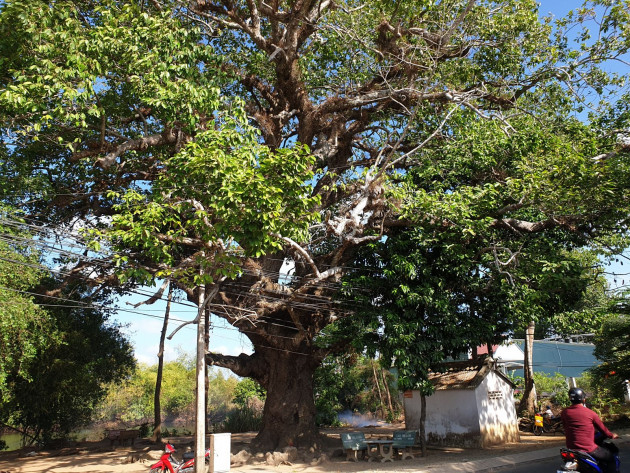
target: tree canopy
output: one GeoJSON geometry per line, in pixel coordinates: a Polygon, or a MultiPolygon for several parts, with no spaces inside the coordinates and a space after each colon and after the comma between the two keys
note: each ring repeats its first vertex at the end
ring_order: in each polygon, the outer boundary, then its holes
{"type": "Polygon", "coordinates": [[[534,0],[355,1],[309,0],[286,1],[228,0],[121,2],[116,1],[35,3],[18,0],[4,2],[0,16],[0,110],[6,150],[0,171],[4,199],[55,226],[79,221],[97,258],[74,260],[66,272],[80,279],[98,272],[100,284],[142,284],[169,277],[196,302],[200,285],[213,284],[211,311],[240,330],[254,345],[253,355],[207,354],[209,362],[257,380],[267,392],[263,426],[257,440],[263,446],[311,444],[316,436],[312,373],[328,353],[342,350],[355,336],[349,332],[327,344],[332,325],[355,314],[352,306],[337,301],[341,278],[354,264],[359,250],[404,228],[414,227],[453,235],[457,241],[479,241],[478,253],[497,268],[516,263],[529,236],[544,233],[562,249],[576,248],[602,235],[625,231],[628,212],[628,113],[617,101],[623,95],[624,77],[604,71],[604,62],[626,59],[630,45],[628,1],[594,0],[559,21],[540,17],[534,0]],[[279,272],[286,260],[295,266],[290,276],[279,272]],[[588,110],[592,118],[576,119],[588,110]]]}

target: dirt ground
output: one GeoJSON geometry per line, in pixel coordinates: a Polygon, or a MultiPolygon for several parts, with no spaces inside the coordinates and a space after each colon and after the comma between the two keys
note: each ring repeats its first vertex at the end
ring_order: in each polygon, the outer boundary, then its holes
{"type": "MultiPolygon", "coordinates": [[[[415,459],[384,463],[351,462],[346,460],[341,447],[340,432],[362,430],[367,437],[391,436],[391,432],[401,426],[335,429],[322,430],[326,440],[322,448],[323,454],[300,450],[296,458],[278,463],[278,457],[266,459],[272,455],[260,454],[246,463],[232,463],[231,472],[244,473],[301,473],[379,471],[408,471],[422,469],[438,464],[468,461],[564,445],[564,438],[561,434],[536,437],[528,433],[521,433],[521,442],[485,449],[461,449],[457,448],[439,449],[429,448],[427,457],[421,457],[419,450],[415,459]]],[[[57,450],[39,451],[32,449],[0,453],[0,473],[99,473],[103,472],[126,473],[147,473],[151,466],[159,457],[161,448],[145,440],[136,441],[135,446],[110,446],[109,440],[98,442],[83,442],[57,450]]],[[[247,448],[255,433],[232,434],[231,441],[231,450],[233,461],[238,457],[238,453],[247,448]]],[[[177,457],[181,459],[181,454],[192,442],[191,438],[173,438],[169,439],[178,449],[177,457]]]]}

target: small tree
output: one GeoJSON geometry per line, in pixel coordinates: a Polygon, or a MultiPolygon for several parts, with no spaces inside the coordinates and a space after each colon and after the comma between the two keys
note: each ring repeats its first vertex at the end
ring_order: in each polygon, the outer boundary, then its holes
{"type": "Polygon", "coordinates": [[[99,308],[106,301],[101,298],[90,297],[81,286],[75,286],[61,293],[62,300],[43,297],[37,301],[46,304],[61,342],[38,351],[28,372],[28,377],[14,378],[12,384],[13,397],[5,407],[11,420],[25,431],[32,433],[32,440],[48,441],[54,438],[66,438],[75,428],[89,424],[97,404],[105,394],[104,385],[110,382],[119,382],[128,374],[135,364],[131,344],[122,334],[118,325],[109,322],[109,313],[99,308]]]}

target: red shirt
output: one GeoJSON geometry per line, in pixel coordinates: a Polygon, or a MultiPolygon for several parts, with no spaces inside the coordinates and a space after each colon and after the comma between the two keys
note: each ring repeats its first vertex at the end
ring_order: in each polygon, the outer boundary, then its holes
{"type": "Polygon", "coordinates": [[[595,433],[596,429],[611,439],[613,435],[605,426],[596,413],[581,404],[575,404],[563,409],[561,416],[565,432],[567,448],[589,452],[594,451],[597,447],[594,441],[595,433]]]}

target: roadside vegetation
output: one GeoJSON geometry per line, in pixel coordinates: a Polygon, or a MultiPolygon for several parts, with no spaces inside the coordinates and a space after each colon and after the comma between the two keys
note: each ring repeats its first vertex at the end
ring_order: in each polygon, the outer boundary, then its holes
{"type": "MultiPolygon", "coordinates": [[[[606,422],[622,421],[630,425],[630,404],[624,403],[623,397],[619,396],[617,387],[611,384],[606,378],[602,379],[596,374],[597,370],[582,374],[584,375],[576,379],[576,385],[584,390],[587,395],[587,405],[592,409],[606,422]]],[[[563,408],[570,405],[567,380],[562,374],[535,373],[534,377],[538,398],[538,406],[540,411],[544,411],[547,405],[551,406],[554,415],[558,415],[563,408]]],[[[517,385],[517,391],[523,388],[523,377],[513,377],[512,379],[517,385]]],[[[521,400],[521,392],[515,395],[516,400],[521,400]]]]}
{"type": "MultiPolygon", "coordinates": [[[[377,361],[358,355],[328,358],[316,374],[315,386],[319,426],[339,426],[343,424],[339,414],[355,414],[380,420],[392,421],[399,420],[402,412],[401,405],[393,377],[390,372],[381,368],[377,361]]],[[[266,393],[259,384],[248,378],[239,379],[219,369],[211,369],[209,373],[208,392],[208,417],[209,429],[214,432],[241,432],[256,431],[260,426],[266,393]]],[[[157,365],[141,364],[125,382],[108,384],[106,396],[96,409],[92,420],[94,427],[103,430],[110,428],[140,428],[144,436],[150,436],[154,410],[153,403],[157,365]]],[[[190,434],[194,424],[195,361],[189,355],[181,354],[177,360],[165,363],[161,399],[162,417],[167,427],[163,435],[190,434]]]]}

